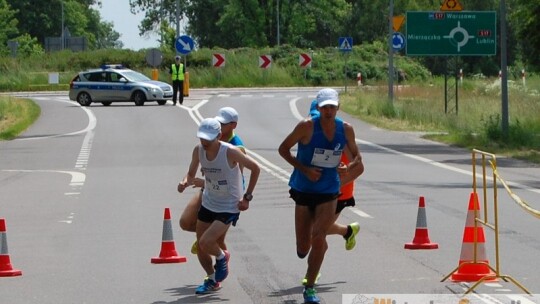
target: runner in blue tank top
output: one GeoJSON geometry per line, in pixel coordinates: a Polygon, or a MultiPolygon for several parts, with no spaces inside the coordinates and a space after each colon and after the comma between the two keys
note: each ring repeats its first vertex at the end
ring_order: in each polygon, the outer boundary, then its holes
{"type": "Polygon", "coordinates": [[[298,123],[294,129],[284,140],[279,147],[279,153],[294,169],[289,182],[291,198],[295,201],[295,223],[297,256],[304,259],[309,253],[306,275],[306,283],[303,293],[305,303],[321,303],[314,288],[315,281],[321,267],[328,245],[326,241],[326,236],[329,228],[334,222],[337,199],[340,193],[340,183],[339,174],[347,172],[349,166],[356,166],[361,161],[358,148],[355,142],[354,128],[349,124],[336,117],[339,106],[339,97],[337,91],[327,88],[317,92],[317,108],[320,113],[319,117],[306,119],[298,123]],[[351,161],[349,165],[344,165],[340,161],[344,149],[348,149],[351,155],[351,161]],[[298,144],[297,156],[293,156],[290,150],[298,144]]]}

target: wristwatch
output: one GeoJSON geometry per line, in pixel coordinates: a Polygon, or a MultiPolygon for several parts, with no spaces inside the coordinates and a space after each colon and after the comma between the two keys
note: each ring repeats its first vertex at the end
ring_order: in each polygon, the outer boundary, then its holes
{"type": "Polygon", "coordinates": [[[249,202],[250,201],[253,199],[253,195],[250,193],[245,193],[243,197],[245,200],[249,202]]]}

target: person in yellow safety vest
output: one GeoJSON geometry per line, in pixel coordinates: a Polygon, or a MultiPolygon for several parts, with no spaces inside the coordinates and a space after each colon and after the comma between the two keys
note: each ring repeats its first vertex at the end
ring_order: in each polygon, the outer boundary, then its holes
{"type": "Polygon", "coordinates": [[[179,93],[179,104],[183,104],[184,93],[183,90],[183,86],[185,74],[185,70],[184,66],[181,62],[181,57],[176,55],[175,59],[175,63],[172,64],[170,69],[171,79],[173,90],[173,105],[176,105],[178,93],[179,93]]]}

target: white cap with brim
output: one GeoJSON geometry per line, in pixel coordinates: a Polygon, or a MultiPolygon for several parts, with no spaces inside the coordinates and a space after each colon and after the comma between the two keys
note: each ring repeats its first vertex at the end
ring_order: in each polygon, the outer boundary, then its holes
{"type": "Polygon", "coordinates": [[[198,138],[210,141],[213,141],[220,134],[221,130],[221,125],[219,121],[218,121],[214,118],[207,118],[202,120],[200,124],[198,129],[197,136],[198,138]]]}
{"type": "Polygon", "coordinates": [[[214,118],[223,124],[227,124],[233,122],[237,122],[238,120],[238,114],[236,110],[234,108],[230,107],[223,107],[218,111],[218,115],[214,118]]]}
{"type": "Polygon", "coordinates": [[[337,91],[333,89],[329,88],[326,88],[319,91],[316,98],[318,107],[322,107],[327,105],[338,106],[339,104],[339,95],[337,91]]]}

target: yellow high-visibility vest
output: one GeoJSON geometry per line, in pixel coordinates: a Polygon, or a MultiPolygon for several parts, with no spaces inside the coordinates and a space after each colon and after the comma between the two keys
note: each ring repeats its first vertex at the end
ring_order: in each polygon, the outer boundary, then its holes
{"type": "Polygon", "coordinates": [[[173,63],[171,67],[172,75],[172,79],[173,81],[178,80],[182,81],[184,80],[184,76],[183,69],[184,71],[183,65],[181,62],[178,70],[176,64],[173,63]]]}

